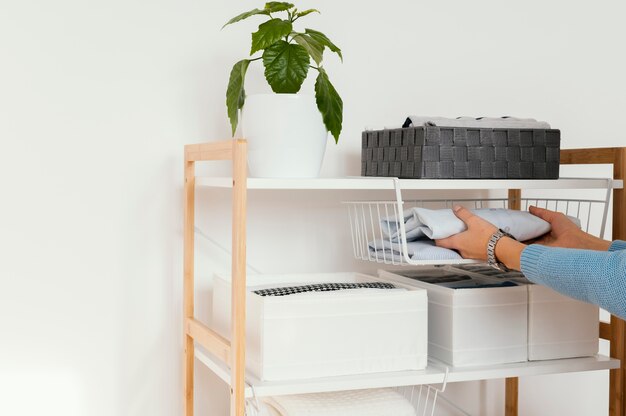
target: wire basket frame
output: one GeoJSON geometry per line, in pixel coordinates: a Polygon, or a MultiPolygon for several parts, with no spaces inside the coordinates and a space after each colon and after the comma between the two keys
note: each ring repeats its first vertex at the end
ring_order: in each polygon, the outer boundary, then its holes
{"type": "Polygon", "coordinates": [[[445,391],[447,383],[449,369],[446,366],[446,371],[442,385],[440,388],[433,385],[419,385],[395,387],[395,390],[404,396],[409,401],[416,411],[416,416],[433,416],[437,407],[437,401],[445,391]]]}
{"type": "MultiPolygon", "coordinates": [[[[465,411],[453,402],[442,396],[446,389],[450,369],[446,366],[444,375],[440,388],[433,385],[414,385],[393,387],[394,390],[404,396],[415,410],[416,416],[434,416],[438,399],[440,398],[452,405],[452,406],[465,415],[469,415],[465,411]]],[[[252,388],[253,396],[246,400],[246,416],[259,416],[266,413],[263,410],[262,400],[257,397],[253,386],[249,386],[252,388]]]]}
{"type": "MultiPolygon", "coordinates": [[[[450,403],[449,399],[445,398],[440,394],[443,390],[431,385],[420,385],[416,386],[396,387],[395,390],[404,396],[415,410],[416,416],[436,416],[437,402],[440,398],[450,403]]],[[[245,416],[257,416],[266,415],[267,413],[263,411],[263,405],[258,401],[247,399],[246,406],[245,416]]],[[[452,402],[451,405],[464,415],[469,415],[464,410],[452,402]]]]}
{"type": "MultiPolygon", "coordinates": [[[[399,185],[396,181],[396,200],[354,201],[343,201],[348,209],[349,223],[354,257],[361,260],[394,265],[434,265],[475,263],[479,261],[463,259],[443,260],[412,260],[408,249],[406,231],[403,217],[406,210],[416,207],[434,209],[451,208],[455,205],[460,205],[470,209],[497,208],[509,208],[509,198],[469,198],[447,199],[417,199],[403,200],[399,185]],[[396,229],[398,237],[392,246],[390,237],[396,229]],[[380,245],[385,243],[390,245],[392,249],[380,245]]],[[[528,210],[531,205],[563,213],[579,220],[582,230],[602,238],[605,232],[611,191],[608,187],[604,199],[585,199],[547,198],[543,197],[521,198],[521,210],[528,210]]]]}

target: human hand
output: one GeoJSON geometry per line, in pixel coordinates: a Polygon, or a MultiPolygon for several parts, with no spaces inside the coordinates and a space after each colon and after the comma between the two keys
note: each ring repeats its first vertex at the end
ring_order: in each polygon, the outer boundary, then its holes
{"type": "Polygon", "coordinates": [[[453,210],[454,214],[466,224],[467,230],[444,239],[439,239],[435,241],[437,246],[456,250],[465,258],[480,260],[487,260],[487,245],[490,238],[499,229],[487,221],[475,215],[469,210],[460,206],[454,206],[453,210]]]}
{"type": "MultiPolygon", "coordinates": [[[[487,258],[487,245],[492,235],[499,230],[497,227],[485,220],[475,215],[470,210],[456,205],[453,210],[456,216],[466,224],[467,230],[447,238],[436,240],[436,246],[457,250],[463,258],[466,258],[485,261],[487,258]]],[[[510,269],[520,270],[520,257],[525,245],[509,237],[503,237],[498,241],[495,251],[496,258],[510,269]]]]}
{"type": "Polygon", "coordinates": [[[607,251],[611,243],[584,232],[563,213],[553,211],[533,206],[529,208],[530,213],[550,223],[552,230],[532,243],[556,247],[596,250],[607,251]]]}

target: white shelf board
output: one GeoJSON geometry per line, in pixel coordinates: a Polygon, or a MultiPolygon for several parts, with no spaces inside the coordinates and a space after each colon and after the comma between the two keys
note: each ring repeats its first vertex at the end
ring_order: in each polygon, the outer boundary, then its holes
{"type": "MultiPolygon", "coordinates": [[[[605,189],[611,184],[614,189],[623,189],[623,181],[600,178],[561,178],[557,180],[520,180],[502,179],[490,180],[468,179],[399,179],[400,185],[402,190],[448,190],[471,189],[605,189]]],[[[394,190],[394,178],[370,177],[343,177],[341,178],[315,178],[295,179],[247,178],[247,189],[272,190],[394,190]]],[[[200,176],[195,179],[198,186],[220,188],[232,188],[232,177],[204,177],[200,176]]]]}
{"type": "MultiPolygon", "coordinates": [[[[247,375],[246,397],[262,397],[280,395],[299,394],[323,392],[429,384],[438,384],[444,382],[446,367],[444,363],[430,362],[426,370],[368,374],[312,379],[280,381],[261,381],[247,375]]],[[[450,368],[447,381],[454,382],[494,379],[576,372],[605,370],[619,368],[619,360],[599,355],[591,357],[516,363],[501,365],[458,368],[450,368]]],[[[210,354],[198,347],[194,350],[196,358],[204,364],[226,383],[230,384],[230,371],[224,364],[210,354]]]]}
{"type": "Polygon", "coordinates": [[[600,355],[590,357],[586,357],[552,360],[521,362],[495,366],[487,366],[460,368],[451,368],[449,373],[448,382],[455,382],[506,378],[553,374],[605,370],[619,368],[620,363],[619,360],[600,355]]]}

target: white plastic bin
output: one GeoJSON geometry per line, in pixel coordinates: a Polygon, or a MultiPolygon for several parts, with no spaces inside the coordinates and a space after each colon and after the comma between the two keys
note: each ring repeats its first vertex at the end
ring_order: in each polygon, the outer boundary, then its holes
{"type": "Polygon", "coordinates": [[[533,284],[528,284],[529,300],[528,351],[528,359],[532,361],[590,356],[597,354],[598,350],[599,316],[599,307],[564,296],[547,287],[533,284]]]}
{"type": "MultiPolygon", "coordinates": [[[[247,277],[247,370],[257,378],[270,381],[423,369],[427,362],[427,298],[425,290],[400,284],[406,291],[388,290],[345,290],[301,295],[279,296],[259,296],[250,291],[260,288],[303,285],[314,283],[380,281],[375,277],[354,273],[333,273],[329,274],[272,275],[255,275],[247,277]]],[[[214,276],[213,327],[224,337],[229,338],[230,326],[231,280],[229,276],[214,276]]]]}
{"type": "Polygon", "coordinates": [[[379,270],[379,276],[386,280],[410,285],[428,290],[429,308],[429,356],[454,366],[472,366],[501,364],[527,361],[527,285],[507,287],[488,288],[454,289],[424,282],[418,279],[426,277],[443,277],[456,275],[440,268],[424,268],[418,271],[412,270],[399,270],[394,272],[379,270]]]}

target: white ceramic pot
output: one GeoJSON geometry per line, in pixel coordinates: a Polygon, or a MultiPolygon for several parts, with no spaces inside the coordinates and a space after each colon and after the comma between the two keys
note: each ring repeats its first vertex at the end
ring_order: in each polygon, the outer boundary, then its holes
{"type": "Polygon", "coordinates": [[[251,177],[282,178],[310,178],[319,176],[327,141],[328,134],[316,104],[314,96],[293,94],[256,94],[247,96],[242,114],[242,127],[243,137],[248,140],[248,164],[251,177]]]}

